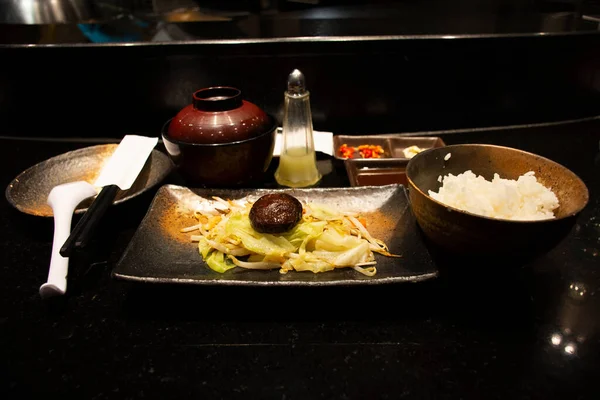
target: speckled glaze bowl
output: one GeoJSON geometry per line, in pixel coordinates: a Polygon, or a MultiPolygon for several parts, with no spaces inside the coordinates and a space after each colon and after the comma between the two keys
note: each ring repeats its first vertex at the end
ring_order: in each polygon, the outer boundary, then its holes
{"type": "Polygon", "coordinates": [[[234,187],[260,180],[271,162],[276,134],[276,120],[255,105],[242,99],[240,90],[229,87],[213,87],[196,91],[193,95],[193,102],[180,111],[176,116],[164,124],[161,133],[167,151],[188,185],[220,187],[234,187]]]}
{"type": "Polygon", "coordinates": [[[516,149],[492,145],[474,144],[465,144],[431,149],[418,154],[409,162],[406,170],[409,187],[409,195],[411,206],[420,227],[428,238],[443,249],[459,254],[496,255],[500,256],[521,254],[527,256],[536,256],[553,248],[571,231],[577,217],[589,201],[589,192],[583,181],[569,169],[544,157],[516,149]],[[495,172],[503,178],[514,179],[529,171],[534,171],[538,181],[553,191],[559,199],[560,207],[554,211],[556,218],[547,220],[529,221],[516,221],[490,218],[463,211],[436,201],[428,195],[429,190],[437,191],[441,185],[437,178],[441,175],[462,173],[468,170],[491,181],[495,172]],[[452,154],[449,159],[444,160],[448,153],[452,154]]]}
{"type": "Polygon", "coordinates": [[[241,90],[231,87],[211,87],[195,91],[192,96],[192,103],[180,110],[172,120],[168,127],[167,131],[169,138],[185,143],[208,144],[216,144],[236,142],[246,140],[263,134],[272,126],[271,118],[261,109],[253,103],[243,100],[241,90]]]}

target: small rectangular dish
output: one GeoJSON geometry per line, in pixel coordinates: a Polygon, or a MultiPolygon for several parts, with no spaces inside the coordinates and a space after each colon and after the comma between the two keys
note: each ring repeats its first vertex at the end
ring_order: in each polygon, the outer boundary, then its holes
{"type": "MultiPolygon", "coordinates": [[[[382,134],[378,135],[360,135],[356,136],[350,135],[333,135],[333,145],[334,157],[339,160],[343,160],[350,159],[343,156],[340,151],[341,146],[345,145],[357,148],[362,145],[370,145],[381,146],[383,152],[380,159],[394,159],[406,161],[410,159],[404,154],[404,150],[412,146],[417,146],[423,150],[446,146],[441,138],[437,137],[427,137],[403,136],[400,134],[382,134]]],[[[358,151],[353,153],[352,159],[363,159],[358,151]]]]}
{"type": "Polygon", "coordinates": [[[392,159],[348,159],[343,161],[352,187],[363,186],[379,186],[393,184],[397,184],[408,185],[406,174],[406,168],[408,161],[392,159]]]}

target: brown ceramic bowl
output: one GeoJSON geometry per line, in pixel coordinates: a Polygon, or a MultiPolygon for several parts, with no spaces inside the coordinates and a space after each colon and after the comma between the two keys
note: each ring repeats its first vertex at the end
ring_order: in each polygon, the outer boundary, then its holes
{"type": "Polygon", "coordinates": [[[431,149],[416,155],[407,165],[407,174],[411,206],[420,227],[428,238],[443,249],[454,253],[476,255],[483,254],[535,256],[547,251],[558,244],[571,230],[579,213],[584,209],[589,199],[589,192],[582,180],[567,168],[544,157],[516,149],[492,145],[469,144],[465,145],[455,145],[431,149]],[[469,170],[490,180],[496,172],[503,178],[514,179],[529,171],[534,171],[537,179],[557,195],[560,205],[554,212],[556,218],[547,220],[531,221],[516,221],[490,218],[474,214],[445,205],[428,196],[429,189],[437,192],[441,184],[438,180],[439,176],[451,173],[455,175],[469,170]],[[451,152],[451,158],[446,161],[445,156],[451,152]]]}
{"type": "Polygon", "coordinates": [[[166,122],[162,130],[162,136],[165,147],[178,168],[179,172],[189,185],[200,186],[227,187],[234,187],[260,180],[267,169],[272,159],[277,127],[275,120],[271,117],[272,122],[271,127],[258,136],[234,142],[209,144],[201,143],[189,143],[169,138],[168,129],[171,120],[166,122]]]}

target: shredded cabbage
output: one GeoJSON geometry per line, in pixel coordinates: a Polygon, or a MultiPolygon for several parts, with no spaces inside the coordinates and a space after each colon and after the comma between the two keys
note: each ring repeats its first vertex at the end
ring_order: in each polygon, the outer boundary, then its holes
{"type": "Polygon", "coordinates": [[[223,273],[230,269],[237,267],[249,269],[279,269],[282,274],[291,271],[308,271],[319,273],[333,270],[337,268],[352,268],[363,275],[372,276],[376,274],[376,262],[374,253],[392,257],[400,257],[389,253],[386,245],[381,240],[373,238],[356,214],[335,211],[319,204],[304,204],[302,220],[288,232],[279,235],[259,233],[252,228],[249,217],[252,202],[229,201],[213,196],[214,201],[202,205],[194,212],[199,224],[182,229],[182,233],[192,233],[191,240],[198,243],[198,251],[208,266],[216,272],[223,273]]]}

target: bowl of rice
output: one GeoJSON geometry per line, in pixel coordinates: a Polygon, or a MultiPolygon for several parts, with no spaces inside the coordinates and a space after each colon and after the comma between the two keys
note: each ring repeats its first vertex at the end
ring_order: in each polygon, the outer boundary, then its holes
{"type": "Polygon", "coordinates": [[[420,227],[426,236],[437,245],[454,253],[511,255],[518,254],[536,255],[549,250],[558,244],[573,228],[577,217],[589,201],[589,192],[583,181],[569,169],[547,158],[517,149],[493,145],[465,144],[431,149],[416,155],[408,164],[406,169],[411,206],[420,227]]]}

